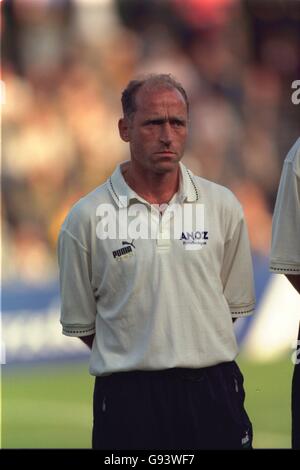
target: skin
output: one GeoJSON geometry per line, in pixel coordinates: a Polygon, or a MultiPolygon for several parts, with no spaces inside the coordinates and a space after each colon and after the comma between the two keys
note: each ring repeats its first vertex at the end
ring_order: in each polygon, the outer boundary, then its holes
{"type": "Polygon", "coordinates": [[[188,132],[187,127],[188,118],[185,100],[177,89],[150,87],[144,85],[135,95],[136,109],[132,116],[119,119],[119,131],[121,139],[129,144],[131,157],[129,164],[124,167],[123,175],[128,185],[143,198],[153,204],[161,204],[166,203],[171,199],[178,189],[179,183],[179,162],[183,156],[188,132]]]}

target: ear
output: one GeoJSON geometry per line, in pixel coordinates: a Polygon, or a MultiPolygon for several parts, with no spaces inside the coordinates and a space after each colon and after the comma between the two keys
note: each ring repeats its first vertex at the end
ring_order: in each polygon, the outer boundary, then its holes
{"type": "Polygon", "coordinates": [[[121,138],[124,142],[128,142],[130,141],[129,132],[129,125],[128,118],[121,118],[118,123],[119,133],[121,138]]]}

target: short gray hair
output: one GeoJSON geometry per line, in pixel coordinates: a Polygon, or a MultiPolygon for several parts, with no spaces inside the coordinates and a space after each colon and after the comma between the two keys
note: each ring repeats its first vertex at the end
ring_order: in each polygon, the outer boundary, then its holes
{"type": "Polygon", "coordinates": [[[136,112],[136,103],[135,98],[138,91],[142,86],[146,85],[152,88],[158,88],[177,89],[181,94],[186,104],[187,108],[187,112],[189,112],[189,103],[186,91],[180,83],[170,74],[150,74],[141,78],[130,81],[127,86],[122,93],[122,98],[121,98],[123,113],[125,117],[129,117],[136,112]]]}

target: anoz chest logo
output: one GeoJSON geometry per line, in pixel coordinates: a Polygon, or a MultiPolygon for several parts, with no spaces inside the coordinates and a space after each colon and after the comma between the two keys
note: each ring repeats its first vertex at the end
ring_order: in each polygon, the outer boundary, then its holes
{"type": "Polygon", "coordinates": [[[122,242],[123,247],[119,249],[112,252],[114,259],[118,261],[122,259],[122,260],[127,259],[132,256],[133,256],[133,247],[135,250],[134,240],[131,241],[133,242],[123,241],[122,242]]]}
{"type": "Polygon", "coordinates": [[[185,231],[187,232],[182,232],[180,239],[183,243],[183,245],[197,245],[202,246],[207,245],[208,237],[208,231],[190,231],[192,232],[185,231]]]}

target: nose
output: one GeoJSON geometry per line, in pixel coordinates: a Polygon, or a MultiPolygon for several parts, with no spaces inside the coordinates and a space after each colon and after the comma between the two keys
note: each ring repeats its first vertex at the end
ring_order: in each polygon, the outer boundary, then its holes
{"type": "Polygon", "coordinates": [[[165,145],[169,147],[172,141],[172,137],[171,132],[172,132],[170,124],[167,122],[161,126],[160,141],[165,145]]]}

